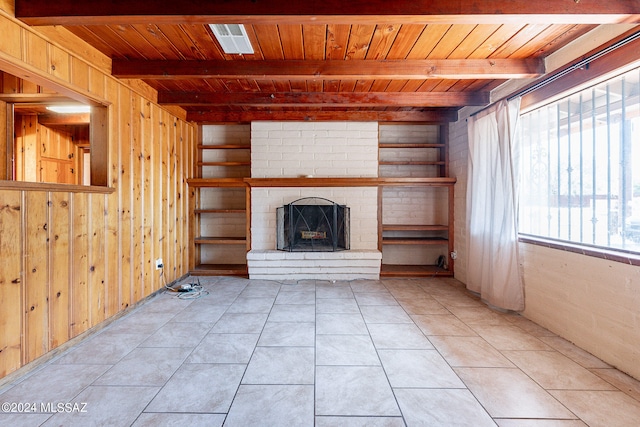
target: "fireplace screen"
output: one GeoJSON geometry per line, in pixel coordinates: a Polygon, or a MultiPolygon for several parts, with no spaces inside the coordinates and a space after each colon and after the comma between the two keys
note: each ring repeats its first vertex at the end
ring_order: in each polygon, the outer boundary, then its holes
{"type": "Polygon", "coordinates": [[[329,252],[349,249],[349,208],[343,205],[339,205],[329,200],[322,198],[311,197],[300,199],[277,209],[277,249],[292,252],[329,252]]]}

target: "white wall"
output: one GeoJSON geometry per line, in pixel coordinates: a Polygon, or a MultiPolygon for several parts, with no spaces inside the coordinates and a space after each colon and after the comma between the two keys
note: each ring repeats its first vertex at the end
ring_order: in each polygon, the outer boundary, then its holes
{"type": "Polygon", "coordinates": [[[376,122],[251,122],[251,177],[256,178],[279,177],[298,177],[310,175],[317,177],[378,177],[378,126],[376,122]]]}
{"type": "MultiPolygon", "coordinates": [[[[523,315],[630,375],[640,380],[640,267],[633,266],[565,251],[522,243],[519,247],[525,290],[525,310],[523,315]]],[[[458,255],[455,267],[455,277],[464,283],[467,277],[466,266],[466,187],[468,144],[465,118],[450,126],[450,169],[452,176],[457,176],[455,210],[455,245],[458,255]]]]}
{"type": "Polygon", "coordinates": [[[636,378],[640,380],[640,267],[555,249],[522,243],[520,249],[525,281],[526,303],[525,316],[636,378]]]}
{"type": "MultiPolygon", "coordinates": [[[[381,256],[378,250],[378,192],[376,187],[251,187],[251,251],[246,255],[250,278],[276,280],[281,278],[300,279],[349,280],[361,277],[379,279],[381,256]],[[320,197],[350,207],[350,251],[318,253],[293,253],[276,251],[276,208],[305,197],[320,197]]],[[[309,177],[316,178],[349,177],[378,177],[378,124],[374,122],[251,122],[251,178],[309,177]]]]}
{"type": "MultiPolygon", "coordinates": [[[[297,177],[311,175],[315,177],[376,177],[378,172],[378,124],[374,122],[251,122],[251,174],[252,178],[297,177]]],[[[304,197],[322,197],[350,207],[350,237],[352,250],[377,250],[378,233],[377,220],[378,206],[377,191],[376,187],[346,187],[328,188],[307,187],[285,188],[257,188],[251,190],[251,210],[252,250],[276,250],[276,208],[304,197]]]]}
{"type": "Polygon", "coordinates": [[[455,278],[466,284],[466,270],[467,266],[466,247],[466,238],[467,234],[466,219],[466,199],[467,177],[468,153],[468,145],[467,126],[466,119],[463,119],[449,125],[449,169],[451,177],[456,177],[454,208],[454,249],[457,253],[457,257],[454,270],[455,278]]]}

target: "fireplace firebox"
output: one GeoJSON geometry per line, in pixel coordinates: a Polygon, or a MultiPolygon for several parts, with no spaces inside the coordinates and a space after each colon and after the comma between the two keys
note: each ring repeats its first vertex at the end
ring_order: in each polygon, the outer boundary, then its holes
{"type": "Polygon", "coordinates": [[[350,249],[349,232],[349,219],[350,211],[347,206],[338,204],[328,199],[316,197],[301,198],[277,209],[277,250],[293,252],[330,252],[350,249]]]}

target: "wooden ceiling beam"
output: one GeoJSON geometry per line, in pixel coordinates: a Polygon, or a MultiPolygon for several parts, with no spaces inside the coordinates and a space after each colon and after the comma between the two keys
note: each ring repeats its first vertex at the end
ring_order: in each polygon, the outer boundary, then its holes
{"type": "Polygon", "coordinates": [[[50,114],[38,115],[38,120],[39,124],[46,126],[78,125],[90,125],[90,113],[81,113],[79,114],[50,114]]]}
{"type": "Polygon", "coordinates": [[[346,107],[350,108],[387,106],[392,107],[445,107],[482,106],[490,103],[490,92],[315,92],[259,93],[255,92],[237,93],[168,92],[158,92],[158,103],[164,105],[195,106],[243,106],[262,107],[271,105],[281,107],[346,107]]]}
{"type": "Polygon", "coordinates": [[[212,60],[196,61],[172,60],[113,60],[112,74],[119,78],[152,79],[181,79],[204,78],[277,80],[341,80],[356,79],[360,80],[389,79],[409,80],[418,79],[491,79],[536,78],[545,74],[544,60],[535,58],[524,59],[451,59],[429,60],[279,60],[241,61],[212,60]]]}
{"type": "Polygon", "coordinates": [[[435,109],[422,111],[305,111],[295,110],[236,112],[210,111],[188,111],[186,120],[201,123],[248,123],[252,121],[266,121],[270,120],[281,121],[367,121],[390,122],[409,122],[436,123],[453,122],[457,120],[457,109],[435,109]]]}
{"type": "Polygon", "coordinates": [[[0,95],[0,100],[8,103],[21,104],[57,104],[74,102],[67,97],[59,94],[47,93],[4,93],[0,95]]]}
{"type": "Polygon", "coordinates": [[[86,25],[147,24],[243,23],[282,24],[290,23],[343,24],[383,23],[390,22],[399,24],[410,23],[430,24],[434,23],[463,24],[530,23],[550,24],[554,23],[597,24],[629,22],[640,23],[640,13],[635,0],[562,0],[538,2],[527,0],[379,0],[357,1],[332,0],[314,1],[265,0],[243,1],[213,0],[208,1],[192,0],[169,2],[162,0],[96,0],[88,1],[66,0],[15,0],[15,16],[30,25],[86,25]]]}

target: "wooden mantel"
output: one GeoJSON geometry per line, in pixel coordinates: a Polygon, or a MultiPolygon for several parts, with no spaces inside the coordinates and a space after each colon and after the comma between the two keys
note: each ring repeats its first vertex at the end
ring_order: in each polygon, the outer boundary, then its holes
{"type": "Polygon", "coordinates": [[[390,186],[404,186],[408,185],[415,186],[444,186],[456,183],[456,178],[452,177],[416,178],[358,177],[286,177],[282,178],[225,178],[221,179],[211,178],[194,178],[187,180],[188,184],[193,187],[242,187],[246,186],[251,187],[367,187],[390,186]]]}

